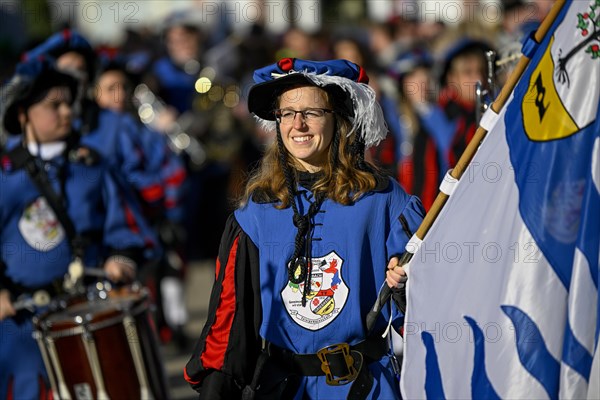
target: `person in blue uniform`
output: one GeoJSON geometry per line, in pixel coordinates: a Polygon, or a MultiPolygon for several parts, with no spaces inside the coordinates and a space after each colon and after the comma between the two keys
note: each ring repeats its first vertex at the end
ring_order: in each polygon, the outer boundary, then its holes
{"type": "MultiPolygon", "coordinates": [[[[134,117],[138,125],[135,137],[143,155],[144,169],[153,180],[160,176],[160,185],[153,184],[149,188],[140,190],[144,215],[158,235],[164,250],[163,256],[153,267],[145,270],[153,272],[149,286],[156,287],[156,312],[157,326],[161,339],[166,342],[173,338],[180,347],[186,347],[187,339],[183,329],[187,319],[187,311],[185,306],[183,289],[184,267],[183,260],[180,256],[185,239],[184,221],[185,217],[183,202],[186,187],[185,183],[187,174],[181,154],[177,154],[169,147],[167,136],[143,124],[135,113],[134,117]]],[[[134,115],[131,89],[134,83],[134,76],[127,68],[127,58],[121,54],[112,57],[100,54],[100,68],[96,71],[95,98],[100,108],[114,111],[118,115],[134,115]]]]}
{"type": "Polygon", "coordinates": [[[61,294],[63,279],[73,261],[79,260],[87,267],[103,268],[108,278],[116,283],[133,280],[145,250],[156,242],[145,225],[132,194],[122,187],[109,166],[96,152],[78,141],[78,136],[72,134],[72,104],[77,92],[77,84],[71,76],[57,71],[49,61],[33,60],[19,65],[16,73],[3,89],[2,122],[4,129],[12,135],[1,156],[0,180],[2,184],[0,204],[0,398],[19,399],[45,398],[51,394],[39,349],[32,335],[31,313],[13,308],[14,299],[26,298],[39,290],[46,290],[51,296],[61,294]]]}
{"type": "MultiPolygon", "coordinates": [[[[34,59],[39,56],[54,57],[58,69],[78,77],[81,109],[74,118],[74,127],[81,136],[81,141],[99,153],[118,171],[122,180],[133,187],[140,201],[145,218],[161,237],[173,237],[183,231],[182,225],[184,217],[182,198],[186,176],[183,164],[167,147],[164,137],[160,137],[158,133],[148,130],[139,120],[123,110],[114,110],[114,100],[111,105],[105,101],[109,87],[104,87],[101,80],[106,74],[116,72],[116,63],[111,66],[102,65],[92,47],[85,37],[75,30],[65,29],[54,34],[43,43],[24,54],[24,59],[34,59]],[[96,84],[96,94],[89,90],[92,84],[96,84]]],[[[169,271],[174,277],[171,284],[175,306],[169,305],[166,309],[176,309],[175,318],[170,326],[162,322],[162,306],[159,307],[159,330],[171,336],[171,330],[184,341],[183,326],[187,318],[183,301],[183,289],[178,271],[169,271]]],[[[162,290],[157,290],[156,302],[162,305],[161,294],[162,290]]],[[[162,278],[157,277],[157,286],[161,285],[162,278]]],[[[163,250],[168,246],[164,243],[163,250]]]]}
{"type": "Polygon", "coordinates": [[[277,139],[266,151],[257,170],[251,176],[239,208],[230,216],[222,239],[206,325],[184,372],[185,379],[206,399],[232,398],[361,399],[394,399],[400,396],[389,336],[383,337],[389,322],[398,330],[404,317],[395,306],[385,307],[369,332],[365,320],[383,285],[397,286],[403,273],[397,261],[425,214],[418,198],[407,195],[396,181],[383,175],[364,159],[365,149],[378,143],[388,134],[383,115],[363,68],[346,60],[317,62],[298,59],[283,59],[254,72],[255,85],[249,91],[248,106],[265,128],[275,130],[277,139]]]}
{"type": "Polygon", "coordinates": [[[133,118],[137,124],[123,134],[133,134],[137,149],[136,153],[142,153],[143,169],[150,177],[150,186],[139,188],[140,194],[146,208],[149,221],[155,226],[166,220],[174,224],[183,224],[184,217],[182,202],[186,172],[182,159],[169,146],[167,136],[142,124],[133,108],[131,94],[134,78],[125,65],[127,61],[126,56],[118,55],[111,58],[107,56],[100,57],[100,65],[96,72],[95,88],[96,92],[95,99],[101,110],[109,110],[129,121],[133,118]],[[153,181],[160,176],[160,188],[153,181]]]}
{"type": "Polygon", "coordinates": [[[120,171],[120,174],[125,181],[133,186],[143,202],[152,207],[159,207],[164,204],[165,192],[163,185],[163,178],[157,166],[163,166],[164,154],[153,150],[149,151],[145,143],[146,132],[134,118],[126,113],[118,113],[99,106],[96,102],[90,87],[95,81],[98,68],[97,56],[87,39],[74,29],[66,29],[52,35],[43,43],[23,54],[23,60],[34,60],[40,57],[48,57],[56,60],[56,67],[60,70],[76,77],[78,81],[77,100],[73,106],[76,111],[72,119],[75,131],[82,137],[82,141],[99,153],[113,166],[120,171]]]}
{"type": "Polygon", "coordinates": [[[477,82],[481,82],[484,89],[490,91],[494,90],[487,83],[487,77],[489,73],[485,53],[493,50],[487,43],[469,38],[464,38],[451,45],[445,54],[440,79],[441,90],[437,103],[417,110],[423,127],[431,133],[439,153],[439,169],[442,179],[445,172],[456,165],[462,154],[473,137],[479,124],[476,86],[477,82]]]}
{"type": "Polygon", "coordinates": [[[403,188],[409,193],[416,195],[422,202],[425,209],[429,210],[437,195],[440,182],[445,171],[441,171],[439,166],[445,161],[433,135],[424,124],[420,112],[426,112],[435,105],[429,95],[430,91],[431,71],[433,64],[433,59],[429,53],[422,48],[416,47],[400,55],[389,68],[388,73],[396,82],[400,101],[398,105],[400,118],[398,122],[403,129],[403,140],[399,146],[400,160],[398,166],[398,179],[403,188]]]}

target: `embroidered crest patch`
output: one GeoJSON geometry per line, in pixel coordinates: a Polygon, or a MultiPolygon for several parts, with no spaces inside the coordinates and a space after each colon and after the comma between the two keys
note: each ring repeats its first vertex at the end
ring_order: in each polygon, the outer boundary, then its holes
{"type": "Polygon", "coordinates": [[[289,281],[281,293],[284,305],[289,315],[298,325],[310,330],[318,330],[330,324],[339,314],[347,301],[349,290],[342,278],[341,271],[344,262],[339,255],[333,251],[325,256],[311,259],[312,269],[310,283],[311,287],[307,297],[306,306],[302,308],[302,295],[304,291],[304,283],[296,284],[289,281]]]}
{"type": "Polygon", "coordinates": [[[58,246],[64,239],[65,233],[54,212],[48,204],[45,198],[39,197],[26,208],[18,224],[19,230],[25,241],[32,247],[39,251],[47,252],[58,246]]]}

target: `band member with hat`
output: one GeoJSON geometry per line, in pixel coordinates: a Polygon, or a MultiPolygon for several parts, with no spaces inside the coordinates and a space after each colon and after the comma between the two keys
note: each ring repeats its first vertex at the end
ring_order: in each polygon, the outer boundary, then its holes
{"type": "Polygon", "coordinates": [[[397,86],[399,97],[398,107],[399,113],[399,124],[402,129],[402,141],[398,147],[400,154],[398,166],[398,179],[403,188],[409,193],[416,195],[422,202],[426,210],[430,208],[437,195],[440,182],[444,172],[439,169],[441,155],[430,131],[424,126],[420,112],[433,104],[433,100],[430,95],[431,91],[431,70],[433,66],[433,58],[424,48],[414,47],[404,53],[394,61],[388,70],[388,75],[393,78],[397,86]]]}
{"type": "Polygon", "coordinates": [[[161,152],[149,151],[144,142],[146,134],[139,123],[131,116],[125,113],[118,113],[100,106],[96,103],[95,94],[91,87],[99,70],[97,57],[88,40],[75,30],[65,29],[52,35],[43,43],[25,53],[22,58],[26,61],[44,57],[56,60],[56,68],[61,71],[77,78],[78,84],[77,98],[73,105],[73,110],[80,108],[72,117],[74,129],[81,137],[84,143],[99,153],[114,167],[119,170],[122,177],[135,188],[142,202],[152,208],[161,207],[165,201],[165,190],[159,168],[165,158],[161,152]]]}
{"type": "Polygon", "coordinates": [[[34,59],[18,65],[16,73],[2,89],[2,107],[1,122],[5,130],[12,135],[0,157],[0,179],[2,186],[0,201],[0,398],[19,399],[52,398],[40,351],[32,334],[31,310],[20,310],[13,306],[15,300],[25,300],[44,290],[50,297],[64,294],[64,276],[74,262],[90,267],[103,267],[107,278],[115,282],[132,281],[145,252],[156,242],[142,218],[132,193],[121,186],[109,166],[95,151],[79,142],[77,135],[72,134],[72,104],[77,92],[77,83],[73,77],[56,70],[51,62],[45,59],[34,59]]]}
{"type": "Polygon", "coordinates": [[[133,113],[132,93],[135,78],[128,66],[127,56],[105,52],[100,54],[100,65],[96,73],[96,101],[101,110],[110,110],[120,117],[130,119],[133,115],[138,126],[134,131],[135,140],[143,155],[144,164],[143,169],[150,178],[147,186],[143,185],[138,190],[144,216],[156,232],[164,251],[159,259],[143,270],[149,274],[143,278],[149,287],[156,288],[153,294],[156,305],[156,323],[160,338],[164,343],[174,339],[181,348],[187,346],[187,339],[183,328],[188,319],[184,298],[183,284],[185,264],[181,255],[185,241],[185,232],[184,223],[187,217],[184,207],[184,200],[187,190],[186,180],[187,174],[181,153],[177,154],[172,150],[176,145],[173,139],[168,139],[167,135],[154,130],[139,120],[138,112],[133,113]],[[160,185],[155,184],[158,177],[160,185]]]}
{"type": "Polygon", "coordinates": [[[440,169],[442,173],[455,166],[466,147],[473,137],[478,126],[481,103],[488,99],[478,98],[477,89],[478,82],[482,85],[481,90],[486,91],[489,95],[493,95],[493,88],[489,84],[488,79],[490,75],[494,76],[494,71],[489,71],[486,53],[493,50],[486,42],[469,38],[463,38],[452,44],[446,51],[441,68],[440,79],[441,90],[437,104],[419,109],[420,118],[424,126],[434,137],[437,149],[441,153],[440,162],[440,169]]]}
{"type": "MultiPolygon", "coordinates": [[[[73,118],[73,125],[81,137],[81,141],[96,151],[119,172],[123,180],[133,186],[142,206],[144,217],[161,238],[183,237],[183,196],[187,176],[183,163],[168,147],[165,139],[158,132],[150,131],[135,117],[122,109],[114,110],[116,95],[124,96],[129,94],[111,91],[110,84],[119,88],[119,81],[107,82],[107,76],[118,76],[122,72],[122,81],[126,80],[125,67],[114,60],[98,57],[88,40],[76,30],[66,29],[54,34],[43,43],[25,53],[23,59],[32,59],[41,55],[55,58],[57,68],[79,78],[80,110],[73,118]],[[107,102],[106,97],[114,101],[107,102]]],[[[174,255],[164,242],[164,251],[152,266],[158,267],[144,269],[152,280],[156,274],[156,284],[149,285],[157,288],[154,298],[159,307],[157,313],[159,330],[164,341],[168,341],[174,334],[184,342],[183,325],[188,317],[182,300],[183,290],[179,276],[182,271],[167,269],[172,277],[170,287],[175,289],[164,289],[162,272],[167,250],[174,255]],[[168,325],[163,317],[162,292],[175,294],[163,297],[177,299],[168,305],[172,323],[168,325]]]]}
{"type": "Polygon", "coordinates": [[[365,319],[383,285],[396,286],[401,280],[398,258],[422,220],[424,212],[419,198],[407,195],[393,179],[385,177],[364,158],[365,149],[380,142],[387,134],[382,112],[364,69],[346,60],[317,62],[298,59],[284,59],[254,72],[255,85],[249,91],[248,106],[265,128],[275,131],[277,139],[267,149],[258,168],[250,178],[239,208],[230,217],[223,235],[216,268],[216,281],[212,291],[207,322],[185,371],[186,380],[206,399],[231,398],[399,398],[400,394],[389,337],[384,334],[389,323],[399,329],[403,317],[395,306],[385,307],[371,331],[367,332],[365,319]]]}

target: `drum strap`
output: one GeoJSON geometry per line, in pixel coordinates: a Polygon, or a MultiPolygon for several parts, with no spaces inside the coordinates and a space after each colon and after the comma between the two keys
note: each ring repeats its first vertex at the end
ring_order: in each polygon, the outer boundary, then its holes
{"type": "Polygon", "coordinates": [[[14,150],[12,155],[21,158],[22,164],[35,185],[42,195],[46,200],[64,229],[70,244],[74,257],[83,258],[85,250],[85,239],[80,235],[78,235],[71,219],[68,214],[63,202],[53,188],[44,167],[39,165],[39,160],[31,155],[24,147],[19,147],[14,150]]]}
{"type": "Polygon", "coordinates": [[[62,280],[55,280],[48,284],[43,286],[34,288],[30,287],[27,287],[13,281],[6,273],[6,267],[5,263],[0,260],[0,289],[5,289],[9,291],[13,298],[16,298],[25,293],[32,294],[37,291],[42,290],[46,292],[52,296],[56,295],[62,292],[62,280]]]}

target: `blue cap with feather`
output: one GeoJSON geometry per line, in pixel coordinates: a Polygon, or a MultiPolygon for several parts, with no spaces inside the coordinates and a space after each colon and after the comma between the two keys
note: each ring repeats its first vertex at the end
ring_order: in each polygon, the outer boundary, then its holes
{"type": "Polygon", "coordinates": [[[46,41],[22,55],[22,61],[26,62],[37,58],[41,56],[48,56],[57,60],[62,55],[69,52],[75,52],[81,54],[85,59],[88,76],[88,80],[93,81],[96,68],[96,55],[92,47],[85,37],[82,36],[78,31],[71,29],[65,29],[50,36],[46,41]]]}
{"type": "Polygon", "coordinates": [[[250,89],[248,97],[248,108],[267,130],[275,130],[275,111],[277,98],[286,90],[299,85],[310,85],[322,88],[333,95],[334,107],[336,111],[348,118],[352,125],[352,129],[349,134],[357,133],[367,147],[378,144],[387,134],[387,128],[381,108],[376,99],[376,92],[368,85],[369,79],[363,68],[347,60],[311,61],[292,58],[284,58],[274,64],[259,69],[254,72],[255,85],[250,89]]]}

